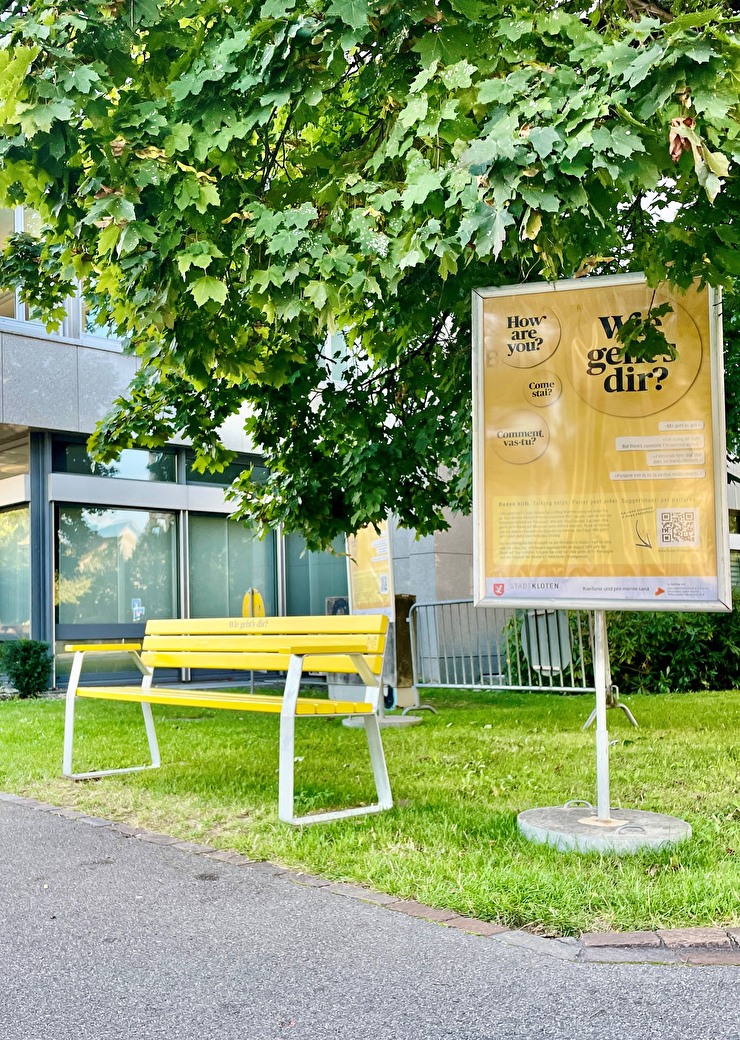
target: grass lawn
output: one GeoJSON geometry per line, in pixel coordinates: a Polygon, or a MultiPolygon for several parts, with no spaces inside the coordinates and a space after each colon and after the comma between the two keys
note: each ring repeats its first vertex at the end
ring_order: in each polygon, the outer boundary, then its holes
{"type": "MultiPolygon", "coordinates": [[[[580,733],[591,699],[543,694],[442,692],[426,696],[440,711],[412,729],[384,731],[386,753],[397,809],[381,815],[294,830],[277,821],[278,717],[258,714],[153,706],[164,766],[155,771],[74,783],[60,779],[64,704],[62,700],[0,702],[0,789],[46,800],[339,879],[366,884],[399,896],[547,934],[576,934],[581,931],[740,923],[740,692],[633,697],[628,701],[642,727],[634,731],[621,712],[610,712],[612,804],[667,812],[688,819],[695,833],[691,842],[675,851],[624,857],[561,853],[527,843],[517,834],[516,813],[524,808],[561,803],[576,796],[595,800],[594,733],[580,733]]],[[[364,735],[333,720],[297,720],[297,811],[370,802],[373,790],[364,735]]],[[[147,761],[139,705],[87,701],[79,703],[76,769],[111,767],[147,761]]]]}

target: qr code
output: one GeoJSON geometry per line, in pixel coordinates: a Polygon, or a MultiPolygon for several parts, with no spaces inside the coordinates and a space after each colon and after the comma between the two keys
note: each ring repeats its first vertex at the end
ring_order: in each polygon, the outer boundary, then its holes
{"type": "Polygon", "coordinates": [[[658,545],[662,547],[668,546],[687,547],[699,547],[699,538],[698,509],[658,509],[657,517],[658,545]]]}
{"type": "Polygon", "coordinates": [[[388,582],[388,574],[380,574],[379,577],[379,590],[380,594],[385,595],[389,592],[388,582]]]}

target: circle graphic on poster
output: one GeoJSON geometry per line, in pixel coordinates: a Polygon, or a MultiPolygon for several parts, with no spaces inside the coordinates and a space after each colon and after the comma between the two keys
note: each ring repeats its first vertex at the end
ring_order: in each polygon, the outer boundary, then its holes
{"type": "Polygon", "coordinates": [[[539,408],[547,407],[558,400],[562,392],[562,382],[555,372],[547,370],[538,372],[534,377],[528,379],[524,386],[524,397],[528,403],[539,408]]]}
{"type": "Polygon", "coordinates": [[[503,314],[488,312],[484,313],[484,343],[487,368],[503,364],[514,368],[526,369],[536,367],[552,356],[560,343],[561,329],[558,318],[544,307],[540,301],[536,302],[524,295],[511,298],[510,313],[503,314]]]}
{"type": "Polygon", "coordinates": [[[523,409],[509,409],[495,414],[487,426],[486,435],[490,440],[497,455],[505,462],[516,465],[529,464],[543,455],[549,444],[549,429],[542,415],[523,409]]]}
{"type": "Polygon", "coordinates": [[[678,402],[688,391],[696,379],[702,360],[702,345],[700,333],[691,316],[677,301],[643,285],[616,289],[608,306],[601,306],[598,310],[611,313],[595,313],[584,301],[573,327],[572,349],[568,353],[569,376],[575,390],[584,402],[599,412],[617,416],[632,417],[646,416],[662,411],[678,402]],[[634,314],[647,315],[652,302],[653,309],[665,302],[671,304],[673,310],[661,318],[661,328],[668,342],[676,346],[678,357],[673,361],[667,353],[650,362],[638,361],[628,356],[620,357],[621,344],[617,338],[618,329],[634,314]]]}

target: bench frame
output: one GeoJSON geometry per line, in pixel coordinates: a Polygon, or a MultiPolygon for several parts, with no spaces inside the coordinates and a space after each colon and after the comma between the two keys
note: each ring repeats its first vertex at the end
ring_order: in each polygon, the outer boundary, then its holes
{"type": "MultiPolygon", "coordinates": [[[[377,804],[300,816],[294,814],[295,719],[304,659],[308,654],[291,653],[280,711],[278,812],[279,820],[295,826],[330,821],[376,813],[392,808],[393,801],[379,726],[378,709],[383,690],[382,677],[374,674],[362,655],[340,650],[337,654],[350,658],[361,678],[368,687],[376,687],[370,701],[374,709],[370,712],[353,714],[363,721],[378,799],[377,804]]],[[[152,686],[154,669],[144,664],[139,655],[140,644],[120,644],[76,648],[66,692],[63,775],[71,780],[82,780],[158,768],[161,762],[150,701],[140,700],[151,759],[151,764],[103,770],[74,773],[72,767],[75,713],[75,705],[84,658],[87,653],[128,653],[142,674],[141,690],[157,690],[152,686]]],[[[307,718],[341,717],[334,713],[328,715],[300,716],[307,718]]],[[[188,703],[185,694],[182,703],[188,703]]]]}

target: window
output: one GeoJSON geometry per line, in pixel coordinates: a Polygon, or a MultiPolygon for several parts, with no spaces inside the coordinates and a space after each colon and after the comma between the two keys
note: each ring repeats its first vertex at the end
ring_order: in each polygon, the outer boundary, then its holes
{"type": "Polygon", "coordinates": [[[0,480],[28,473],[30,472],[30,447],[28,435],[13,427],[0,427],[0,480]]]}
{"type": "Polygon", "coordinates": [[[52,470],[58,472],[100,476],[123,479],[172,482],[176,482],[176,454],[171,451],[148,451],[137,449],[124,449],[118,460],[106,464],[96,463],[88,453],[84,443],[54,440],[52,452],[52,470]]]}
{"type": "MultiPolygon", "coordinates": [[[[100,346],[107,341],[111,348],[120,350],[120,342],[110,327],[99,321],[96,312],[88,307],[78,290],[75,295],[67,300],[66,315],[61,328],[55,334],[100,346]]],[[[43,231],[40,215],[32,209],[20,207],[14,209],[0,209],[0,251],[11,233],[25,231],[35,237],[40,237],[43,231]]],[[[0,292],[0,319],[8,319],[33,325],[35,333],[46,333],[46,327],[26,304],[21,303],[16,293],[11,290],[0,292]]]]}
{"type": "MultiPolygon", "coordinates": [[[[326,599],[330,597],[347,597],[348,591],[346,555],[335,555],[329,551],[318,553],[305,551],[305,541],[300,535],[292,533],[285,536],[285,550],[287,615],[324,615],[327,611],[326,599]]],[[[345,540],[341,535],[332,544],[333,552],[343,554],[345,550],[345,540]]]]}
{"type": "MultiPolygon", "coordinates": [[[[41,219],[38,213],[29,209],[17,208],[19,209],[0,209],[0,249],[4,248],[5,243],[9,235],[15,232],[25,231],[35,237],[39,237],[42,231],[41,219]]],[[[44,327],[28,305],[21,302],[16,293],[11,290],[0,292],[0,317],[33,324],[35,328],[43,329],[44,327]]]]}
{"type": "Polygon", "coordinates": [[[30,629],[30,557],[29,512],[28,505],[0,512],[0,639],[28,638],[30,629]]]}
{"type": "MultiPolygon", "coordinates": [[[[14,231],[14,215],[12,210],[4,209],[0,209],[0,249],[4,248],[5,243],[10,234],[14,231]]],[[[15,319],[16,315],[16,300],[14,292],[10,291],[0,291],[0,317],[15,319]]]]}
{"type": "Polygon", "coordinates": [[[232,484],[234,480],[238,478],[244,470],[252,466],[254,479],[259,481],[265,479],[268,471],[256,458],[245,456],[226,466],[223,471],[215,473],[206,471],[202,473],[194,469],[195,456],[192,452],[188,452],[186,466],[186,483],[191,484],[198,484],[215,485],[223,487],[227,487],[232,484]]]}
{"type": "Polygon", "coordinates": [[[116,339],[115,331],[111,325],[104,323],[103,319],[99,316],[98,310],[90,306],[84,298],[80,296],[81,332],[84,337],[91,336],[108,339],[116,339]]]}
{"type": "Polygon", "coordinates": [[[177,618],[177,529],[175,513],[60,505],[58,511],[57,624],[104,624],[144,622],[150,618],[177,618]]]}
{"type": "Polygon", "coordinates": [[[191,514],[189,518],[189,559],[190,613],[192,618],[241,616],[243,599],[249,588],[256,588],[263,597],[267,616],[273,616],[277,613],[276,584],[275,533],[271,533],[261,542],[253,532],[238,522],[218,517],[191,514]]]}

